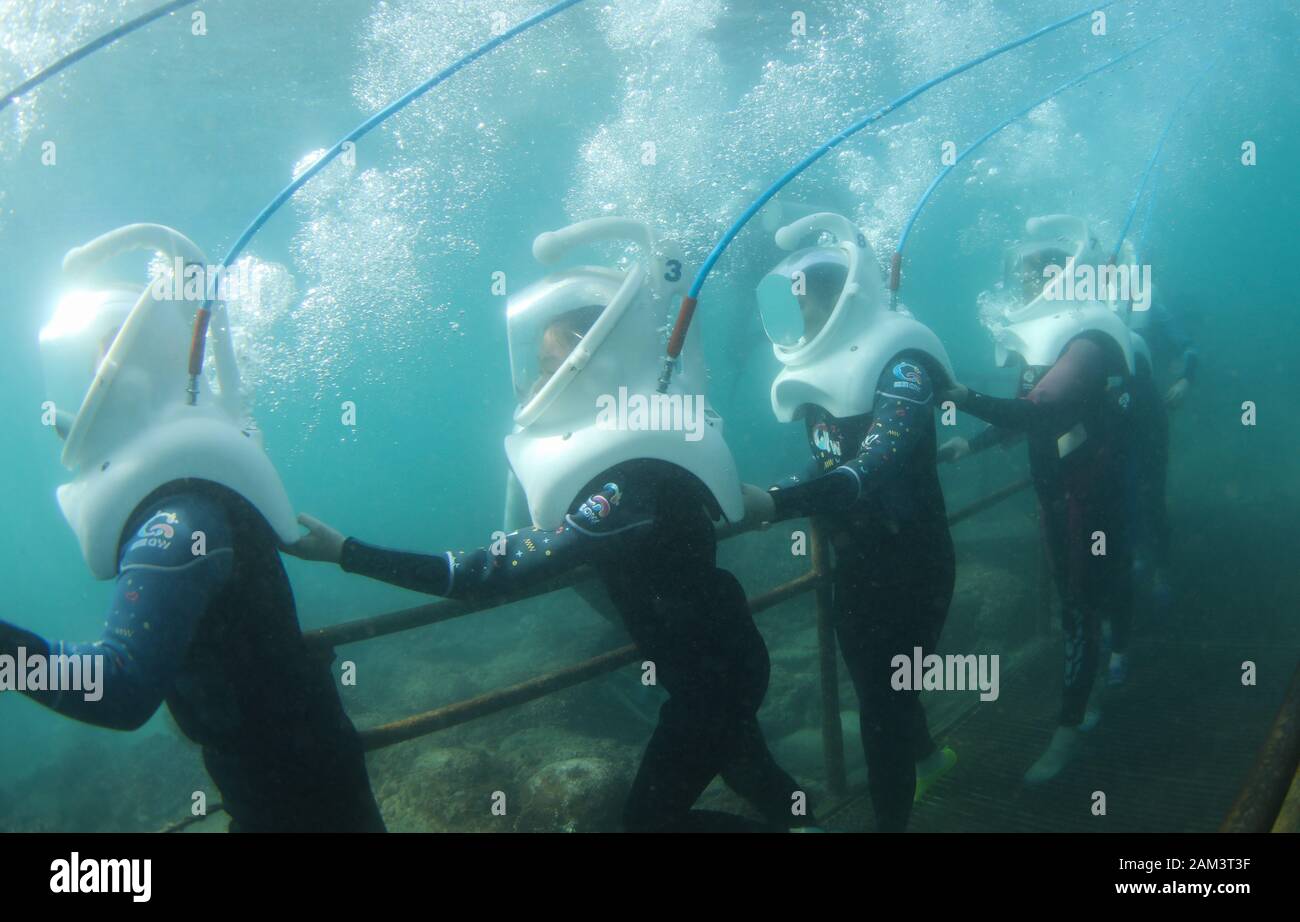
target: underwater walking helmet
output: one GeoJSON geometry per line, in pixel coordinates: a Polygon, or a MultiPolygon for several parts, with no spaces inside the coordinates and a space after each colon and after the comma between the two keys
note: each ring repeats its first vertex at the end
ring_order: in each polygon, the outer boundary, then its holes
{"type": "MultiPolygon", "coordinates": [[[[626,270],[595,266],[579,266],[552,273],[508,299],[507,320],[512,374],[519,405],[515,415],[515,431],[505,439],[506,453],[533,524],[543,528],[557,528],[584,486],[609,467],[636,459],[660,460],[681,468],[696,477],[712,496],[723,515],[735,522],[744,517],[737,466],[723,437],[723,422],[704,399],[707,381],[698,335],[689,335],[669,392],[659,395],[657,388],[671,303],[686,286],[681,255],[672,247],[656,241],[644,222],[608,216],[589,220],[535,238],[532,253],[543,264],[555,263],[578,246],[607,241],[633,240],[639,251],[626,270]],[[692,413],[702,404],[704,417],[694,422],[699,439],[688,440],[684,431],[611,425],[600,409],[626,397],[686,408],[692,413]]],[[[518,494],[506,501],[517,510],[507,527],[521,526],[518,494]]]]}
{"type": "Polygon", "coordinates": [[[1073,267],[1099,268],[1110,263],[1085,220],[1071,215],[1058,214],[1031,218],[1026,221],[1027,240],[1009,250],[1005,256],[1003,288],[1006,298],[993,315],[982,318],[994,341],[996,363],[1005,367],[1015,353],[1030,367],[1053,366],[1071,340],[1089,331],[1104,335],[1120,349],[1130,374],[1134,369],[1133,345],[1125,319],[1128,305],[1109,301],[1105,292],[1089,300],[1064,300],[1062,287],[1043,273],[1047,266],[1057,266],[1064,272],[1073,267]]]}
{"type": "Polygon", "coordinates": [[[877,381],[889,361],[902,351],[916,351],[928,357],[930,370],[942,380],[952,380],[953,370],[939,337],[903,309],[890,310],[885,284],[872,250],[862,231],[841,215],[826,212],[808,215],[778,230],[774,236],[778,247],[793,252],[765,276],[755,291],[764,328],[783,367],[771,386],[772,411],[784,423],[801,416],[807,406],[817,405],[839,419],[862,415],[873,411],[877,381]],[[814,233],[829,235],[831,242],[796,250],[800,242],[814,233]]]}
{"type": "Polygon", "coordinates": [[[239,374],[224,310],[212,327],[217,394],[200,406],[187,405],[184,387],[195,303],[179,297],[181,282],[143,286],[99,285],[90,281],[91,270],[117,255],[140,248],[181,260],[186,271],[195,266],[206,271],[206,259],[196,245],[181,233],[161,225],[137,224],[119,228],[67,253],[62,267],[69,284],[51,319],[40,332],[40,351],[56,430],[64,440],[61,460],[73,477],[56,491],[59,503],[94,577],[107,580],[116,576],[119,542],[126,524],[144,498],[171,481],[190,479],[209,481],[235,491],[256,508],[282,541],[291,542],[299,536],[293,509],[274,466],[263,451],[261,433],[242,409],[239,374]]]}

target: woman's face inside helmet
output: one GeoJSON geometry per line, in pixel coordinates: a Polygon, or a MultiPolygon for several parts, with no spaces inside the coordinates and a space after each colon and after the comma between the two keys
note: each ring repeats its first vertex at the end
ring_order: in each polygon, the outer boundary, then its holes
{"type": "Polygon", "coordinates": [[[591,305],[567,312],[556,318],[545,328],[539,344],[538,363],[539,376],[531,389],[531,395],[535,395],[556,373],[573,350],[581,341],[601,314],[603,307],[599,305],[591,305]]]}
{"type": "Polygon", "coordinates": [[[795,254],[785,260],[764,278],[756,291],[761,318],[768,337],[776,345],[789,348],[811,342],[826,325],[842,295],[848,275],[847,259],[842,250],[830,248],[820,248],[795,254]]]}
{"type": "Polygon", "coordinates": [[[812,341],[825,325],[838,301],[847,277],[847,267],[834,263],[819,263],[808,268],[804,274],[805,292],[797,296],[802,314],[804,327],[803,337],[805,341],[812,341]]]}
{"type": "Polygon", "coordinates": [[[1019,290],[1025,303],[1032,301],[1042,293],[1049,280],[1046,271],[1049,266],[1056,266],[1063,272],[1070,254],[1059,248],[1034,249],[1022,254],[1016,264],[1012,290],[1019,290]]]}

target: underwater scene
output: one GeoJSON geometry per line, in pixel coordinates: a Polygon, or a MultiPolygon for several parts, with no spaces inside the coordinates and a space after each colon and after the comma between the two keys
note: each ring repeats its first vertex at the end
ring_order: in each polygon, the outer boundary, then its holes
{"type": "Polygon", "coordinates": [[[1300,830],[1300,598],[1295,286],[1300,149],[1300,6],[1282,0],[531,0],[0,0],[0,392],[6,393],[0,550],[0,832],[1195,832],[1300,830]]]}

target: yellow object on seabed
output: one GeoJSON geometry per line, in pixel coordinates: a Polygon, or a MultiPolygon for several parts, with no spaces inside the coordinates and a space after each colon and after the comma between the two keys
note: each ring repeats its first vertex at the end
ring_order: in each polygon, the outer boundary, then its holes
{"type": "Polygon", "coordinates": [[[954,750],[945,746],[941,751],[942,763],[939,768],[925,775],[918,773],[915,786],[914,803],[920,802],[931,786],[950,771],[957,764],[957,756],[954,750]]]}

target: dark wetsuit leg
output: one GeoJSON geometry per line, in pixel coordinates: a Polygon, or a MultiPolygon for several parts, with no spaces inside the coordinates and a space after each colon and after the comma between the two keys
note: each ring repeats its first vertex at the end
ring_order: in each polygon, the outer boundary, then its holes
{"type": "Polygon", "coordinates": [[[882,566],[881,561],[853,557],[837,560],[835,590],[836,629],[842,653],[858,696],[862,739],[869,771],[869,786],[880,831],[903,831],[909,819],[915,788],[915,761],[934,751],[918,691],[895,691],[891,684],[896,654],[912,655],[915,646],[930,654],[936,648],[952,596],[954,576],[950,544],[934,547],[934,555],[913,554],[908,568],[882,566]],[[905,572],[908,582],[893,582],[891,575],[905,572]]]}
{"type": "Polygon", "coordinates": [[[646,749],[625,810],[624,825],[630,831],[775,831],[808,819],[791,817],[792,796],[799,786],[771,759],[755,716],[766,689],[769,669],[766,649],[744,601],[743,592],[729,572],[715,571],[713,602],[702,619],[699,606],[688,606],[666,599],[628,619],[628,629],[647,659],[655,663],[658,680],[671,696],[660,711],[659,722],[646,749]],[[717,775],[764,813],[766,825],[728,814],[690,808],[717,775]]]}
{"type": "Polygon", "coordinates": [[[303,689],[304,701],[285,707],[294,712],[289,724],[263,728],[266,734],[279,736],[278,746],[253,741],[247,752],[204,751],[204,762],[227,802],[238,804],[237,819],[231,819],[230,832],[385,832],[385,825],[369,784],[362,742],[338,700],[325,664],[321,663],[321,687],[303,689]]]}
{"type": "Polygon", "coordinates": [[[1082,722],[1098,664],[1100,645],[1100,617],[1095,606],[1086,603],[1084,561],[1089,553],[1089,543],[1083,529],[1083,514],[1079,503],[1066,497],[1054,497],[1049,505],[1043,507],[1043,535],[1060,600],[1064,650],[1063,691],[1059,722],[1063,726],[1076,726],[1082,722]]]}
{"type": "MultiPolygon", "coordinates": [[[[1084,525],[1085,536],[1090,542],[1093,532],[1102,531],[1106,536],[1106,554],[1092,555],[1090,546],[1084,561],[1083,589],[1085,603],[1097,612],[1098,620],[1107,619],[1111,626],[1111,649],[1118,653],[1126,652],[1130,642],[1133,616],[1133,554],[1131,542],[1131,523],[1121,490],[1108,490],[1101,496],[1087,503],[1088,518],[1084,525]]],[[[1116,470],[1115,478],[1122,474],[1116,470]]]]}
{"type": "Polygon", "coordinates": [[[1150,376],[1134,378],[1131,387],[1133,396],[1132,429],[1133,436],[1131,465],[1134,481],[1133,515],[1135,551],[1151,568],[1164,569],[1168,564],[1170,533],[1167,515],[1166,495],[1169,437],[1168,413],[1162,397],[1150,376]]]}
{"type": "Polygon", "coordinates": [[[1103,617],[1109,617],[1112,628],[1112,647],[1117,653],[1126,651],[1131,631],[1132,604],[1131,559],[1120,496],[1114,490],[1102,501],[1067,495],[1046,507],[1043,519],[1045,539],[1062,606],[1064,654],[1063,692],[1060,725],[1077,726],[1084,717],[1100,659],[1100,626],[1103,617]],[[1106,533],[1106,554],[1093,554],[1093,534],[1098,531],[1106,533]]]}
{"type": "Polygon", "coordinates": [[[721,775],[726,784],[756,807],[768,822],[777,827],[807,825],[814,822],[810,806],[806,815],[792,815],[792,797],[799,787],[796,781],[777,764],[768,747],[757,716],[767,690],[770,673],[770,660],[765,642],[753,621],[743,589],[732,574],[719,571],[724,577],[720,582],[715,604],[718,611],[727,611],[735,626],[731,630],[737,675],[741,678],[736,689],[736,707],[739,713],[734,724],[729,756],[722,766],[721,775]]]}

